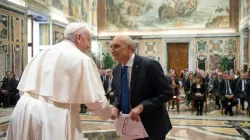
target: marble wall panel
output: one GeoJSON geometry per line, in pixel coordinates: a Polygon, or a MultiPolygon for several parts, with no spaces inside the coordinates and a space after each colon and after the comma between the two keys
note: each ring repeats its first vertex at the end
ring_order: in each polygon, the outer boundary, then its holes
{"type": "Polygon", "coordinates": [[[22,50],[23,46],[18,45],[14,45],[13,43],[12,48],[13,55],[12,56],[14,72],[17,78],[21,76],[22,72],[22,60],[23,62],[22,57],[22,53],[23,55],[22,50]]]}

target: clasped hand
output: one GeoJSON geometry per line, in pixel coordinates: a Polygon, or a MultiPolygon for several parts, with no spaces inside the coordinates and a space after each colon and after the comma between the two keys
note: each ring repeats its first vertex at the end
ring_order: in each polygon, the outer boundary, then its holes
{"type": "MultiPolygon", "coordinates": [[[[143,108],[139,106],[138,106],[134,108],[130,111],[129,115],[131,117],[129,118],[133,121],[137,121],[136,122],[140,121],[140,116],[139,115],[143,112],[143,108]]],[[[112,120],[114,120],[118,117],[119,113],[119,110],[115,107],[113,106],[114,113],[113,114],[111,117],[112,120]]]]}
{"type": "Polygon", "coordinates": [[[233,98],[233,95],[226,95],[226,98],[231,99],[233,98]]]}
{"type": "Polygon", "coordinates": [[[8,91],[6,90],[1,90],[2,93],[6,93],[8,91]]]}

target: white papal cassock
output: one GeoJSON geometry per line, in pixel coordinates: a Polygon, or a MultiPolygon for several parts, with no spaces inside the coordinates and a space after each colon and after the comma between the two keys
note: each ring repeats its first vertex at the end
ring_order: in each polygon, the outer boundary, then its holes
{"type": "Polygon", "coordinates": [[[90,110],[105,120],[109,119],[113,113],[112,107],[108,102],[106,98],[97,68],[92,59],[78,50],[72,42],[65,40],[42,52],[33,58],[24,71],[20,82],[17,88],[24,93],[21,97],[14,110],[10,121],[6,139],[9,140],[80,140],[84,138],[81,133],[79,112],[80,108],[80,104],[85,104],[88,108],[90,110]]]}

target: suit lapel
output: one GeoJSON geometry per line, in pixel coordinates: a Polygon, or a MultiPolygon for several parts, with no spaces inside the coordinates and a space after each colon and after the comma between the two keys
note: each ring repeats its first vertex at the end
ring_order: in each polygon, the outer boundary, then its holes
{"type": "Polygon", "coordinates": [[[141,66],[140,63],[141,60],[139,56],[135,55],[134,61],[132,69],[131,81],[130,86],[130,95],[132,95],[134,87],[136,83],[137,77],[139,75],[140,67],[141,66]]]}

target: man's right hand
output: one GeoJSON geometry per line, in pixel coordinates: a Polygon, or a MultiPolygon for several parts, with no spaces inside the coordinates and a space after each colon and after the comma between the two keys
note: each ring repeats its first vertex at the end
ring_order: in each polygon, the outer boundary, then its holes
{"type": "Polygon", "coordinates": [[[114,112],[112,116],[111,117],[112,120],[114,120],[118,117],[119,113],[119,110],[114,106],[112,107],[114,112]]]}

